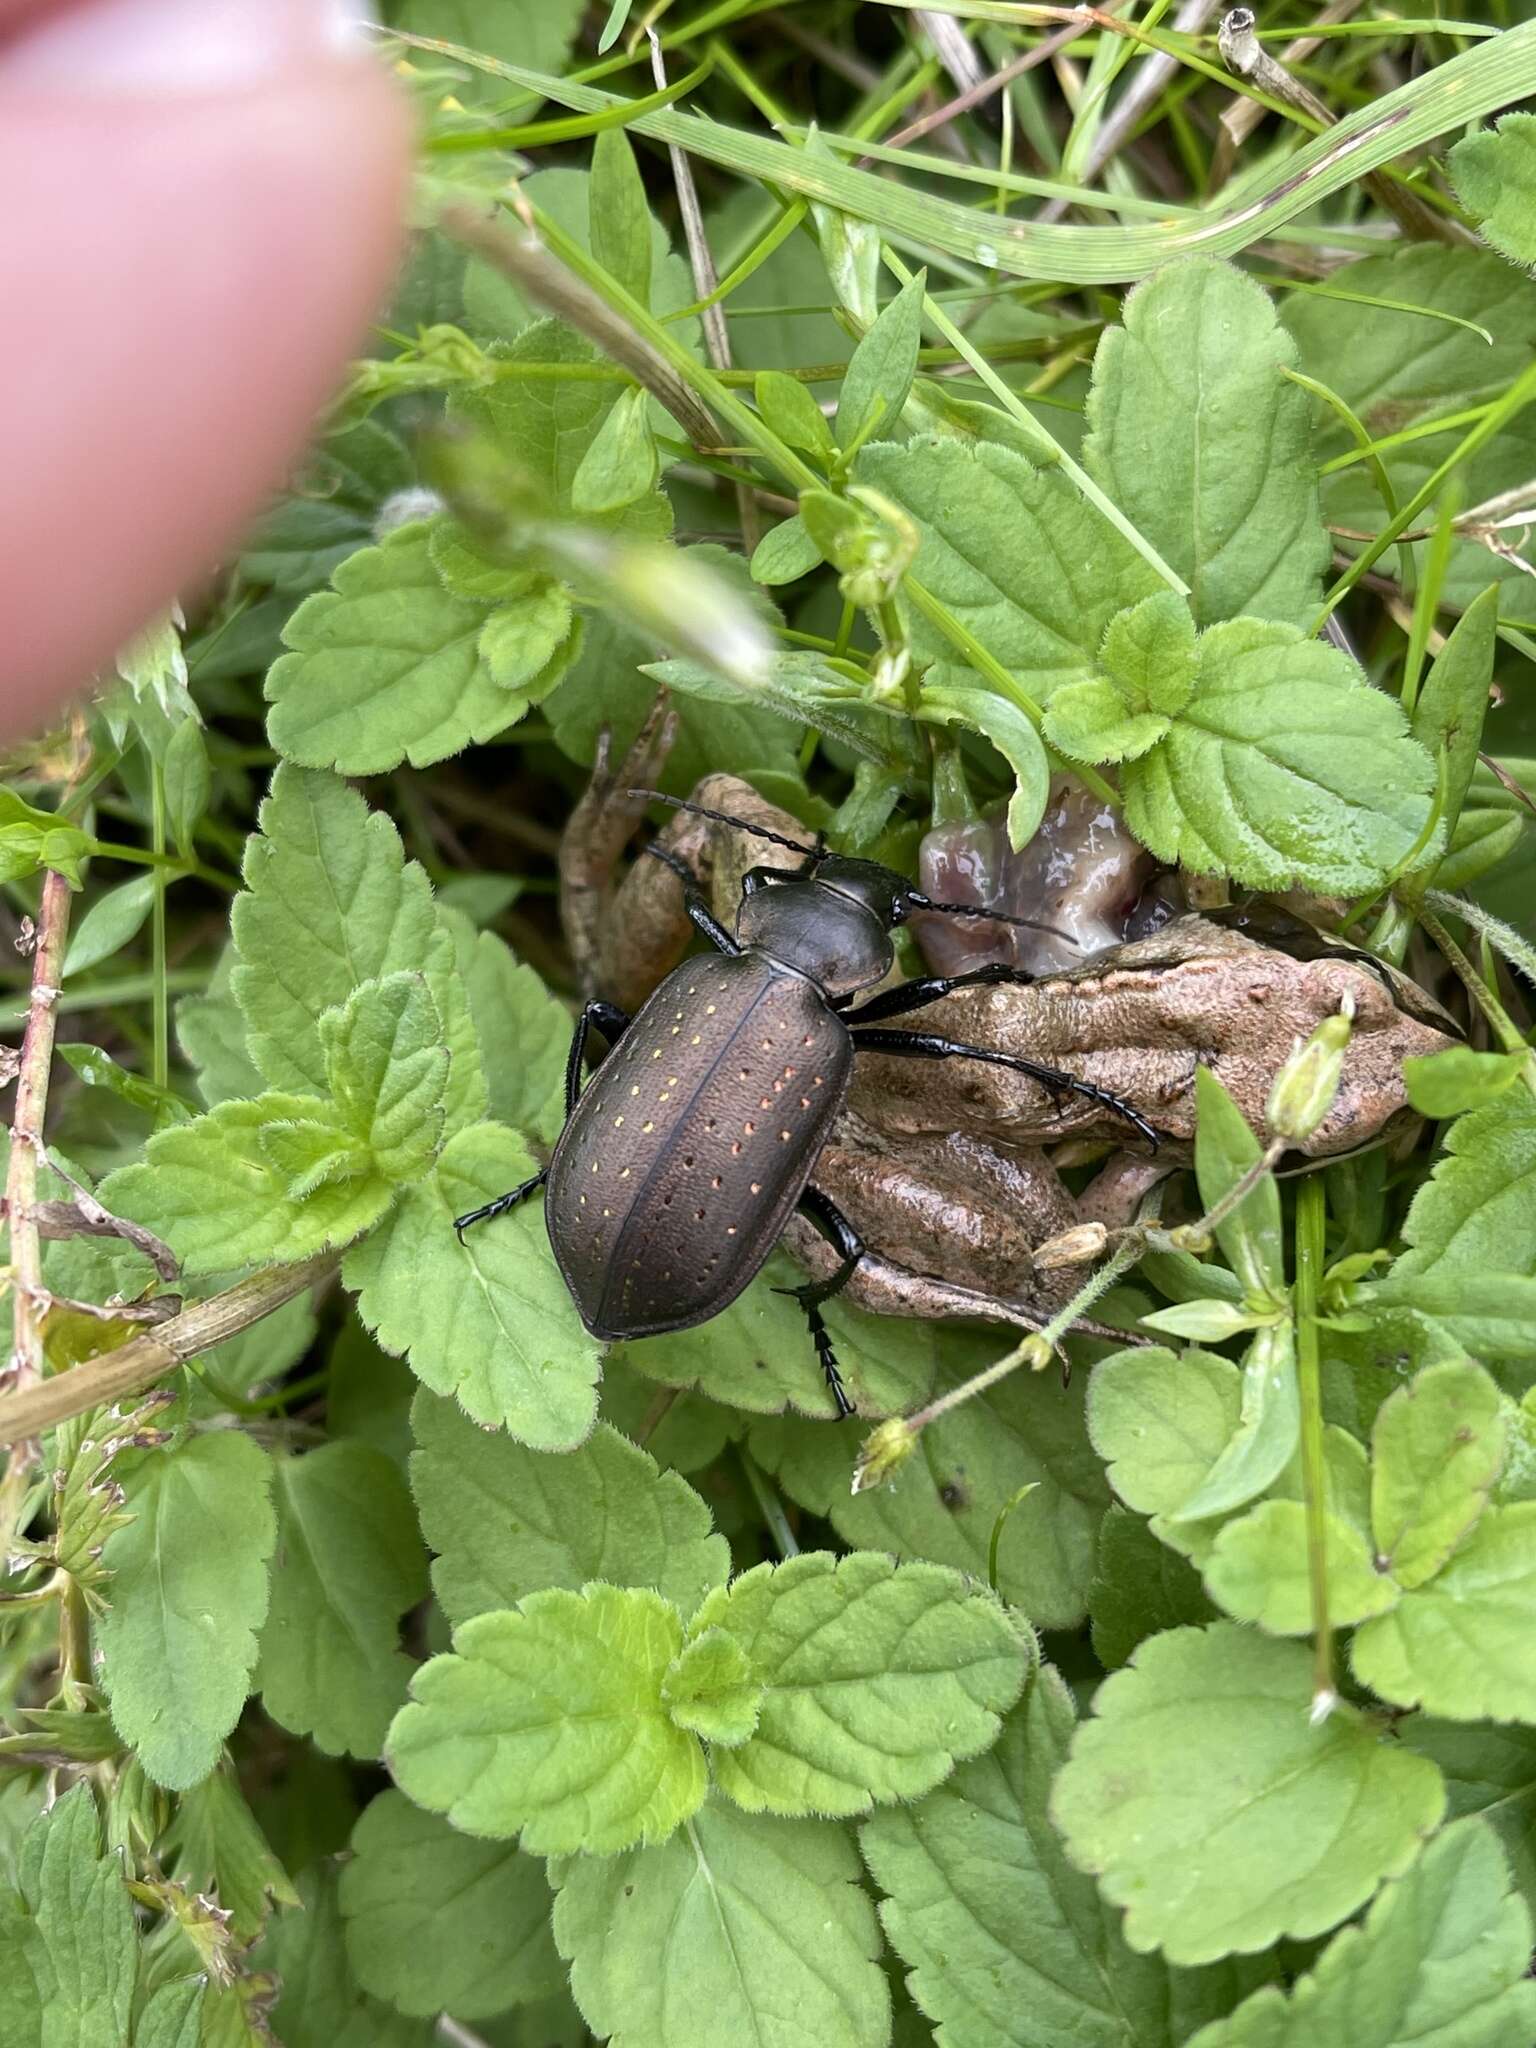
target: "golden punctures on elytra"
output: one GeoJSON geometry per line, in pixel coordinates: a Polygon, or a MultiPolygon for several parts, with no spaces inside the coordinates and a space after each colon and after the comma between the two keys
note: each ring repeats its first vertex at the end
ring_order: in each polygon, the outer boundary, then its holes
{"type": "Polygon", "coordinates": [[[659,1060],[662,1056],[660,1047],[652,1052],[651,1056],[653,1060],[659,1060]]]}
{"type": "Polygon", "coordinates": [[[726,1226],[726,1235],[734,1237],[738,1232],[736,1226],[726,1226]]]}
{"type": "Polygon", "coordinates": [[[713,1004],[706,1005],[705,1013],[708,1017],[717,1014],[717,1006],[713,1004]]]}
{"type": "Polygon", "coordinates": [[[631,1177],[632,1169],[627,1166],[621,1169],[619,1177],[623,1179],[631,1177]]]}
{"type": "Polygon", "coordinates": [[[754,1196],[762,1193],[762,1183],[754,1181],[750,1185],[750,1191],[754,1196]]]}
{"type": "Polygon", "coordinates": [[[781,1141],[786,1142],[790,1141],[792,1134],[789,1129],[781,1129],[779,1134],[781,1141]]]}
{"type": "Polygon", "coordinates": [[[756,1126],[754,1122],[750,1120],[745,1120],[742,1127],[744,1135],[750,1136],[755,1134],[756,1126]]]}
{"type": "Polygon", "coordinates": [[[700,1034],[694,1034],[690,1040],[691,1045],[696,1046],[702,1043],[700,1034]]]}
{"type": "Polygon", "coordinates": [[[622,1112],[614,1117],[613,1122],[615,1128],[622,1127],[625,1121],[625,1117],[622,1112]]]}
{"type": "Polygon", "coordinates": [[[653,1132],[655,1128],[654,1121],[649,1120],[642,1125],[642,1131],[648,1134],[653,1132]]]}
{"type": "Polygon", "coordinates": [[[640,1092],[640,1088],[637,1083],[631,1087],[630,1091],[631,1097],[637,1097],[640,1092]]]}
{"type": "Polygon", "coordinates": [[[679,1035],[680,1029],[680,1025],[675,1025],[670,1028],[670,1035],[679,1035]]]}

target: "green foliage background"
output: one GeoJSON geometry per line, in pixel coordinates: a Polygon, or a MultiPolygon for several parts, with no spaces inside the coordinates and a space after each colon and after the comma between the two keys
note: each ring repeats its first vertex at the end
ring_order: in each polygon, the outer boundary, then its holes
{"type": "MultiPolygon", "coordinates": [[[[0,1488],[0,2037],[8,2048],[472,2047],[777,2048],[1525,2048],[1536,2016],[1536,1066],[1529,1055],[1532,703],[1536,116],[1483,121],[1536,88],[1536,24],[1350,17],[1294,63],[1339,127],[1265,105],[1225,184],[1220,116],[1240,85],[1157,5],[1079,24],[1052,65],[1029,7],[945,8],[988,72],[1036,49],[986,113],[892,140],[953,90],[931,29],[896,1],[651,8],[672,87],[655,83],[627,0],[396,0],[390,52],[422,118],[418,219],[407,273],[308,459],[196,616],[150,627],[75,726],[18,752],[0,802],[6,916],[71,919],[40,1197],[98,1202],[171,1248],[185,1300],[260,1299],[232,1336],[107,1403],[92,1367],[168,1304],[142,1235],[50,1237],[16,1327],[66,1393],[41,1444],[13,1447],[0,1488]],[[605,728],[627,746],[663,682],[680,716],[665,788],[730,769],[844,849],[910,871],[927,821],[994,806],[1025,844],[1064,765],[1116,806],[1147,849],[1208,889],[1286,893],[1459,1003],[1471,1042],[1408,1073],[1424,1135],[1289,1180],[1204,1070],[1190,1211],[1221,1209],[1214,1242],[1156,1249],[1112,1303],[1169,1345],[1071,1340],[1071,1383],[1020,1371],[942,1412],[883,1486],[849,1486],[865,1429],[950,1394],[1003,1354],[999,1333],[827,1310],[860,1423],[840,1429],[779,1263],[712,1324],[604,1351],[577,1320],[534,1203],[460,1243],[451,1219],[533,1173],[560,1130],[574,978],[556,926],[554,852],[605,728]],[[684,223],[695,199],[721,287],[692,269],[684,223]]],[[[1273,52],[1311,17],[1286,7],[1262,24],[1273,52]]],[[[33,970],[4,971],[20,1026],[33,970]]]]}

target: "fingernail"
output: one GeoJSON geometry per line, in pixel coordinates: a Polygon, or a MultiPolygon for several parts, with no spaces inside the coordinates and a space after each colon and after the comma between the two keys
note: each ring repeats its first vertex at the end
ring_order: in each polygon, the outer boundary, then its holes
{"type": "Polygon", "coordinates": [[[225,93],[311,61],[365,50],[374,15],[365,0],[83,0],[0,49],[0,79],[5,86],[106,95],[225,93]]]}

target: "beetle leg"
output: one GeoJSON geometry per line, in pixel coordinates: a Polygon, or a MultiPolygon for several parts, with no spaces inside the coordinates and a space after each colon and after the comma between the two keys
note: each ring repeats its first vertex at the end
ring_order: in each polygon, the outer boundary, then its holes
{"type": "Polygon", "coordinates": [[[686,909],[689,917],[697,930],[720,952],[732,957],[738,956],[742,950],[733,937],[715,917],[704,896],[697,878],[684,860],[654,839],[642,850],[673,870],[684,884],[686,909]]]}
{"type": "MultiPolygon", "coordinates": [[[[631,1021],[626,1012],[607,1001],[595,999],[586,1003],[574,1029],[565,1074],[565,1114],[568,1121],[579,1098],[584,1061],[589,1035],[593,1028],[600,1030],[613,1046],[631,1021]]],[[[548,1166],[499,1198],[455,1219],[454,1228],[461,1242],[466,1228],[510,1211],[545,1183],[548,1166]]]]}
{"type": "Polygon", "coordinates": [[[545,1183],[549,1169],[545,1167],[517,1187],[482,1206],[455,1219],[454,1227],[461,1243],[466,1229],[472,1225],[489,1220],[514,1208],[545,1183]]]}
{"type": "Polygon", "coordinates": [[[822,1190],[808,1185],[802,1194],[799,1206],[843,1256],[840,1266],[824,1281],[773,1290],[798,1300],[806,1315],[817,1356],[837,1408],[840,1421],[856,1413],[839,1371],[831,1337],[821,1313],[821,1304],[846,1287],[866,1252],[865,1244],[848,1218],[822,1190]]]}
{"type": "MultiPolygon", "coordinates": [[[[848,1017],[849,1024],[883,1021],[925,1006],[961,989],[978,986],[1031,984],[1037,977],[1023,969],[999,961],[955,976],[934,975],[911,980],[877,994],[848,1017]]],[[[842,1001],[833,1007],[843,1008],[842,1001]]]]}
{"type": "Polygon", "coordinates": [[[1046,1088],[1056,1099],[1072,1093],[1098,1103],[1128,1121],[1156,1150],[1160,1139],[1154,1127],[1132,1106],[1119,1097],[1065,1071],[929,1033],[853,1028],[849,1031],[855,1050],[875,1051],[894,1056],[937,1059],[952,1057],[982,1062],[1024,1074],[1046,1088]]]}

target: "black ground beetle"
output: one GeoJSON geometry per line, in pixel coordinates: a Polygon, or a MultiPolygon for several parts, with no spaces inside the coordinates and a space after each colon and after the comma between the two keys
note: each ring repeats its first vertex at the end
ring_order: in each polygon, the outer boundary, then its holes
{"type": "Polygon", "coordinates": [[[814,1169],[848,1090],[855,1053],[976,1060],[1021,1072],[1058,1094],[1080,1093],[1109,1107],[1156,1145],[1154,1129],[1122,1100],[1066,1072],[927,1032],[872,1028],[964,987],[1031,980],[1023,970],[996,963],[959,976],[911,979],[849,1011],[855,996],[885,978],[895,959],[890,934],[915,909],[1029,924],[972,906],[935,903],[881,864],[833,854],[677,798],[659,800],[733,826],[806,857],[798,869],[757,866],[744,876],[734,936],[715,919],[687,863],[654,841],[645,849],[680,875],[691,921],[717,952],[686,959],[650,996],[634,1021],[610,1003],[589,1001],[575,1027],[566,1073],[566,1122],[547,1167],[519,1187],[457,1220],[458,1231],[507,1211],[547,1183],[546,1220],[555,1257],[587,1330],[604,1341],[636,1339],[687,1329],[723,1312],[759,1272],[798,1206],[843,1255],[829,1279],[790,1290],[806,1311],[815,1348],[841,1416],[852,1412],[819,1308],[850,1280],[866,1248],[851,1223],[813,1182],[814,1169]],[[613,1047],[584,1091],[581,1084],[587,1041],[595,1027],[613,1047]]]}

